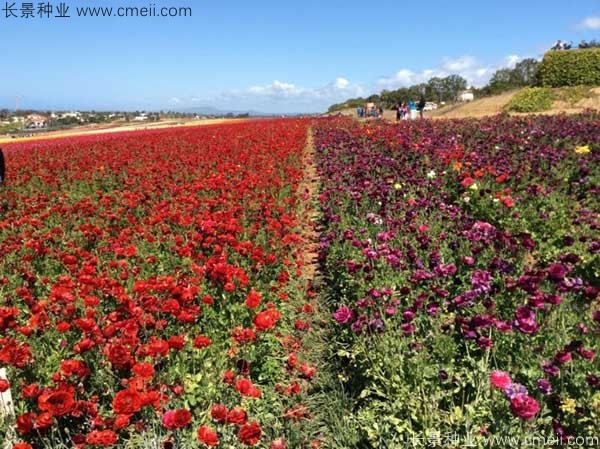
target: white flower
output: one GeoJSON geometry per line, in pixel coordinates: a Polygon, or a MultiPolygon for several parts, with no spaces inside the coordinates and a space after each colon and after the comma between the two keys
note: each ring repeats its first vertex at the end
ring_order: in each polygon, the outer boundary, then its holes
{"type": "Polygon", "coordinates": [[[470,202],[470,197],[468,196],[464,196],[463,198],[463,202],[468,203],[470,202]]]}
{"type": "Polygon", "coordinates": [[[434,179],[436,176],[436,172],[433,170],[432,170],[427,173],[427,178],[432,179],[434,179]]]}
{"type": "Polygon", "coordinates": [[[472,183],[474,184],[471,184],[469,188],[472,190],[474,190],[474,191],[478,190],[478,186],[477,183],[472,183]]]}

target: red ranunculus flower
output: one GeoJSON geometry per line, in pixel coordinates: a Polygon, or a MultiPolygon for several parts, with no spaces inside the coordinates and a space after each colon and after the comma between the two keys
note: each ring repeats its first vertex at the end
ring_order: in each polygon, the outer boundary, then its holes
{"type": "Polygon", "coordinates": [[[238,425],[242,425],[246,423],[247,421],[247,415],[245,411],[240,407],[235,407],[231,409],[227,415],[227,421],[230,423],[238,425]]]}
{"type": "Polygon", "coordinates": [[[31,445],[27,443],[23,442],[18,442],[20,443],[15,443],[12,445],[12,449],[33,449],[31,445]]]}
{"type": "Polygon", "coordinates": [[[253,290],[251,290],[247,297],[245,301],[245,305],[250,309],[254,309],[259,306],[262,298],[261,294],[253,290]]]}
{"type": "Polygon", "coordinates": [[[242,378],[237,380],[235,386],[237,391],[244,396],[251,397],[255,397],[257,398],[261,396],[260,390],[254,386],[251,380],[246,378],[242,378]]]}
{"type": "Polygon", "coordinates": [[[511,399],[511,409],[514,415],[522,419],[527,420],[533,419],[536,416],[540,409],[538,402],[533,398],[526,395],[521,394],[516,396],[511,399]]]}
{"type": "Polygon", "coordinates": [[[174,429],[186,427],[189,423],[191,419],[191,413],[185,409],[169,410],[163,415],[162,422],[165,428],[172,430],[174,429]]]}
{"type": "Polygon", "coordinates": [[[252,421],[240,427],[238,435],[240,441],[247,445],[256,445],[259,441],[262,434],[261,427],[256,421],[252,421]]]}
{"type": "Polygon", "coordinates": [[[87,444],[94,445],[105,446],[109,446],[113,445],[117,443],[117,436],[115,432],[111,430],[95,430],[86,435],[86,440],[87,444]]]}
{"type": "Polygon", "coordinates": [[[227,422],[227,416],[228,412],[227,407],[221,404],[214,404],[211,409],[211,417],[218,422],[223,423],[227,422]]]}
{"type": "Polygon", "coordinates": [[[140,410],[143,404],[143,399],[141,395],[137,391],[131,390],[122,390],[117,392],[113,400],[113,409],[116,414],[133,414],[140,410]]]}
{"type": "Polygon", "coordinates": [[[199,349],[204,348],[210,346],[211,342],[211,339],[205,336],[199,336],[195,338],[194,337],[193,343],[194,347],[199,349]]]}
{"type": "Polygon", "coordinates": [[[209,446],[214,446],[218,445],[218,437],[217,433],[207,426],[203,424],[198,430],[197,435],[200,442],[205,444],[209,446]]]}
{"type": "Polygon", "coordinates": [[[54,416],[62,416],[71,412],[76,404],[72,393],[62,390],[55,391],[45,392],[38,397],[38,406],[40,410],[47,412],[54,416]]]}
{"type": "Polygon", "coordinates": [[[35,424],[36,416],[34,413],[30,412],[18,416],[16,419],[17,429],[20,434],[25,435],[30,433],[33,429],[35,424]]]}

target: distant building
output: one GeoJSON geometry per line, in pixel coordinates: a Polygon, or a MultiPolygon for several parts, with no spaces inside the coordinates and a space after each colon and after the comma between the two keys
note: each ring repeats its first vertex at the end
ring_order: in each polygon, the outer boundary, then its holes
{"type": "Polygon", "coordinates": [[[459,94],[459,101],[464,102],[473,101],[474,99],[474,95],[472,91],[470,90],[465,90],[459,94]]]}
{"type": "Polygon", "coordinates": [[[134,117],[133,120],[136,121],[147,121],[149,119],[147,114],[145,113],[143,113],[139,115],[134,117]]]}
{"type": "Polygon", "coordinates": [[[42,128],[46,127],[48,120],[49,119],[45,116],[40,114],[29,114],[26,118],[26,126],[29,128],[42,128]]]}
{"type": "Polygon", "coordinates": [[[437,110],[438,108],[438,104],[434,102],[426,102],[424,109],[424,111],[428,111],[437,110]]]}
{"type": "Polygon", "coordinates": [[[62,112],[61,114],[60,112],[59,118],[63,119],[68,118],[79,118],[81,114],[78,112],[62,112]]]}

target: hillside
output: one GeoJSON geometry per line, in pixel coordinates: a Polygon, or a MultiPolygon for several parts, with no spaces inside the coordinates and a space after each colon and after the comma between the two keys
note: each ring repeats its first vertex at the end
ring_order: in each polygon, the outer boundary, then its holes
{"type": "MultiPolygon", "coordinates": [[[[435,111],[426,112],[425,116],[431,118],[453,118],[480,117],[498,114],[504,111],[504,108],[518,90],[479,99],[471,102],[454,104],[446,106],[435,111]]],[[[542,113],[544,114],[569,113],[575,113],[583,111],[585,109],[600,109],[600,87],[590,89],[586,92],[579,91],[575,97],[572,94],[573,91],[568,88],[561,88],[553,89],[554,95],[560,99],[555,100],[551,109],[542,113]]],[[[384,118],[390,120],[395,120],[395,112],[387,109],[384,113],[384,118]]],[[[355,109],[346,109],[340,112],[344,115],[356,115],[355,109]]]]}

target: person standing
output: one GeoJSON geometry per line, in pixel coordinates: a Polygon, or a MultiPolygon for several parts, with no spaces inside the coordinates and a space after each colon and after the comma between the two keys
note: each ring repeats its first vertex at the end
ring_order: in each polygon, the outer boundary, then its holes
{"type": "Polygon", "coordinates": [[[0,185],[3,185],[5,181],[5,161],[3,152],[1,148],[0,149],[0,185]]]}
{"type": "Polygon", "coordinates": [[[419,111],[420,118],[423,118],[424,109],[426,105],[426,102],[424,96],[421,96],[419,102],[417,106],[418,111],[419,111]]]}
{"type": "Polygon", "coordinates": [[[413,100],[412,99],[409,103],[410,119],[413,120],[416,118],[416,102],[413,100]]]}

